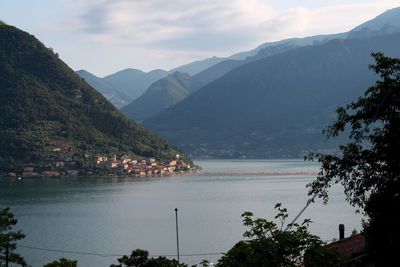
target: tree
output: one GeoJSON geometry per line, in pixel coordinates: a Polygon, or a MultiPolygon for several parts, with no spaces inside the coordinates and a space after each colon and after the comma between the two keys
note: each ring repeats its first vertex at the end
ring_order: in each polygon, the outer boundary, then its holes
{"type": "Polygon", "coordinates": [[[5,266],[6,261],[18,264],[22,266],[26,266],[27,265],[23,258],[18,254],[13,252],[16,248],[16,241],[23,239],[26,236],[20,231],[13,231],[13,227],[17,224],[17,219],[15,219],[13,214],[10,212],[10,208],[7,208],[0,210],[0,266],[5,266]]]}
{"type": "Polygon", "coordinates": [[[209,267],[210,266],[210,262],[207,260],[202,260],[199,264],[201,265],[199,266],[205,267],[209,267]]]}
{"type": "Polygon", "coordinates": [[[56,260],[50,263],[44,265],[43,267],[76,267],[77,265],[77,260],[70,260],[65,258],[61,258],[58,260],[56,260]]]}
{"type": "Polygon", "coordinates": [[[380,77],[378,81],[366,91],[364,95],[356,101],[337,109],[337,120],[324,131],[328,137],[336,137],[340,134],[349,134],[349,143],[339,146],[340,155],[313,154],[308,158],[312,160],[317,158],[321,164],[321,170],[316,180],[309,184],[309,194],[316,195],[328,202],[328,190],[331,185],[339,183],[343,185],[346,198],[350,204],[360,209],[367,216],[367,220],[364,224],[364,230],[367,240],[369,253],[376,262],[377,266],[389,266],[393,259],[397,260],[396,250],[400,237],[400,221],[396,213],[400,210],[400,59],[386,57],[381,53],[372,53],[376,63],[369,67],[380,77]]]}
{"type": "Polygon", "coordinates": [[[119,264],[117,265],[112,265],[109,267],[187,267],[187,265],[182,263],[178,264],[178,263],[175,259],[171,260],[165,257],[161,256],[160,256],[156,258],[148,258],[149,254],[148,251],[143,250],[139,249],[133,250],[130,256],[125,255],[118,259],[119,264]]]}
{"type": "Polygon", "coordinates": [[[253,215],[250,211],[242,214],[244,225],[250,228],[242,235],[249,240],[240,241],[221,258],[216,265],[219,267],[234,267],[257,266],[273,267],[284,266],[288,267],[293,266],[318,266],[318,264],[314,264],[316,258],[320,263],[320,259],[323,258],[323,266],[336,266],[339,262],[339,258],[338,254],[325,247],[323,243],[318,237],[311,234],[308,230],[308,226],[311,221],[307,219],[301,224],[294,223],[288,225],[284,230],[285,221],[288,216],[287,209],[281,207],[281,203],[275,206],[279,213],[274,217],[279,220],[279,224],[262,218],[253,219],[253,215]]]}

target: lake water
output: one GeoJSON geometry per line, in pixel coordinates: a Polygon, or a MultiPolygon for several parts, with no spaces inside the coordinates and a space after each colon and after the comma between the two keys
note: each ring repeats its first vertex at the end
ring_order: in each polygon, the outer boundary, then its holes
{"type": "MultiPolygon", "coordinates": [[[[199,174],[148,178],[96,178],[29,180],[30,179],[0,181],[0,207],[10,206],[19,221],[17,226],[26,234],[26,238],[18,243],[21,245],[17,251],[24,256],[28,263],[35,267],[62,257],[78,260],[78,266],[108,266],[113,263],[117,263],[117,255],[127,254],[135,248],[147,249],[151,255],[176,255],[175,216],[174,208],[179,210],[179,230],[181,261],[191,264],[199,263],[203,258],[215,263],[219,257],[241,239],[245,229],[242,225],[241,214],[245,211],[253,211],[256,216],[272,219],[275,214],[274,207],[275,203],[280,202],[289,209],[290,220],[303,208],[308,198],[305,185],[314,179],[319,168],[318,163],[308,163],[301,160],[199,160],[195,163],[203,167],[203,172],[199,174]],[[198,256],[187,254],[212,254],[198,256]]],[[[338,224],[342,223],[346,225],[346,236],[354,229],[360,230],[360,215],[355,213],[353,208],[346,203],[342,188],[336,186],[330,192],[330,202],[325,206],[318,200],[310,206],[299,219],[311,218],[314,222],[309,229],[324,240],[329,240],[338,236],[338,224]]]]}

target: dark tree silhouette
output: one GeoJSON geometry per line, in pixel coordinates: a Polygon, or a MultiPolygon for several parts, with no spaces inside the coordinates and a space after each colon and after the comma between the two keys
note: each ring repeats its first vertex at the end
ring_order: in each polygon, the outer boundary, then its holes
{"type": "Polygon", "coordinates": [[[131,255],[125,255],[118,259],[119,264],[115,265],[114,264],[109,267],[185,267],[188,265],[184,264],[178,264],[178,263],[175,259],[171,260],[165,257],[149,258],[149,254],[147,250],[136,249],[131,252],[131,255]]]}
{"type": "Polygon", "coordinates": [[[26,236],[20,231],[13,231],[13,227],[17,224],[17,219],[15,219],[13,214],[11,213],[8,207],[0,210],[0,266],[5,265],[7,258],[9,263],[13,263],[18,264],[22,266],[26,266],[26,263],[23,258],[18,254],[13,252],[17,248],[16,242],[22,239],[26,236]]]}
{"type": "Polygon", "coordinates": [[[392,261],[397,262],[396,248],[400,238],[400,225],[397,213],[400,209],[400,59],[386,57],[381,53],[372,53],[376,63],[369,67],[381,78],[366,91],[365,95],[356,101],[337,109],[337,119],[325,132],[328,137],[335,137],[341,134],[349,134],[349,142],[339,147],[340,151],[339,155],[330,155],[314,154],[308,158],[312,160],[316,158],[321,162],[322,166],[318,178],[309,185],[311,195],[316,194],[327,202],[329,187],[333,184],[339,183],[343,185],[348,202],[358,208],[367,216],[367,220],[364,224],[364,231],[366,235],[369,253],[379,266],[389,266],[392,261]]]}
{"type": "Polygon", "coordinates": [[[60,258],[60,259],[44,265],[44,267],[76,267],[77,265],[77,260],[72,260],[64,258],[60,258]]]}

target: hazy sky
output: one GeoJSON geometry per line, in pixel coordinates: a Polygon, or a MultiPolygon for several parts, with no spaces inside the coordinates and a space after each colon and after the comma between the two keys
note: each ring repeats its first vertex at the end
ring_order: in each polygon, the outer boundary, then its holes
{"type": "Polygon", "coordinates": [[[141,69],[147,71],[157,68],[169,69],[196,60],[212,56],[228,56],[234,53],[252,49],[265,42],[279,40],[291,37],[299,37],[348,31],[359,24],[374,17],[388,9],[400,6],[400,0],[304,0],[300,1],[276,0],[120,0],[0,0],[0,19],[31,33],[41,40],[45,45],[53,48],[67,64],[76,70],[83,68],[99,76],[103,76],[128,67],[141,69]]]}

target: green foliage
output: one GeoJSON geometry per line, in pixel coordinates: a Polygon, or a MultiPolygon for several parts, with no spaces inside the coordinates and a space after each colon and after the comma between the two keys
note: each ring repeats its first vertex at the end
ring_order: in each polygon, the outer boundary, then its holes
{"type": "Polygon", "coordinates": [[[202,260],[199,264],[203,267],[209,267],[210,266],[210,262],[207,260],[202,260]]]}
{"type": "Polygon", "coordinates": [[[44,267],[76,267],[77,265],[77,260],[70,260],[65,258],[61,258],[58,260],[56,260],[50,263],[45,264],[44,267]]]}
{"type": "Polygon", "coordinates": [[[7,247],[9,254],[9,262],[17,264],[23,266],[27,266],[23,258],[18,254],[13,252],[17,247],[16,242],[24,238],[26,236],[20,231],[13,231],[13,227],[17,224],[17,220],[11,212],[9,208],[5,208],[0,210],[0,266],[5,266],[6,255],[7,247]]]}
{"type": "Polygon", "coordinates": [[[112,265],[109,267],[187,267],[187,265],[185,264],[178,264],[178,263],[175,259],[171,260],[161,256],[156,258],[148,258],[149,254],[148,252],[144,250],[137,249],[133,251],[132,252],[130,256],[125,255],[122,257],[118,259],[119,264],[117,265],[112,265]]]}
{"type": "Polygon", "coordinates": [[[283,229],[288,215],[286,208],[282,208],[281,203],[275,206],[278,212],[275,217],[278,221],[278,223],[261,218],[253,219],[253,215],[250,211],[242,214],[244,225],[250,228],[242,235],[248,239],[239,242],[222,257],[218,262],[217,266],[222,267],[263,266],[299,266],[303,263],[307,266],[317,266],[316,261],[320,262],[320,258],[324,260],[324,266],[335,266],[339,261],[337,254],[324,247],[322,242],[318,237],[311,234],[308,230],[310,220],[306,219],[300,224],[295,223],[287,225],[286,229],[283,229]]]}
{"type": "Polygon", "coordinates": [[[19,164],[33,162],[46,162],[52,157],[51,152],[57,143],[65,143],[78,148],[77,154],[82,157],[84,153],[97,154],[105,154],[112,153],[136,155],[140,157],[152,157],[160,159],[172,159],[179,151],[164,140],[125,117],[116,109],[99,93],[92,88],[54,54],[51,49],[47,48],[32,36],[14,27],[0,27],[0,137],[0,159],[7,160],[8,166],[14,167],[19,164]]]}
{"type": "Polygon", "coordinates": [[[306,267],[319,267],[323,266],[326,267],[349,266],[344,264],[344,260],[340,254],[336,250],[328,248],[324,246],[317,242],[318,243],[311,244],[307,249],[304,254],[303,259],[303,265],[306,267]]]}
{"type": "Polygon", "coordinates": [[[363,97],[337,110],[337,121],[326,130],[326,134],[330,137],[336,137],[349,129],[349,143],[340,146],[341,155],[325,155],[319,154],[311,155],[310,159],[318,158],[322,165],[320,173],[317,179],[309,185],[311,194],[317,194],[326,201],[328,200],[328,189],[333,184],[339,183],[343,185],[348,201],[353,205],[363,210],[368,219],[364,226],[367,237],[369,253],[374,256],[379,266],[385,266],[392,260],[396,260],[396,250],[397,244],[400,239],[400,221],[396,213],[400,208],[400,87],[400,59],[386,57],[381,53],[371,54],[377,62],[369,67],[381,78],[375,84],[368,89],[363,97]]]}

